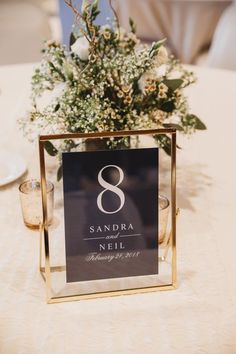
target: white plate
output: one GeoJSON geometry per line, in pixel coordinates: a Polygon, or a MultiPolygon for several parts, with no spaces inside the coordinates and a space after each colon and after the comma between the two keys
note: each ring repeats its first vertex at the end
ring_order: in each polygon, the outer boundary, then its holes
{"type": "Polygon", "coordinates": [[[0,151],[0,186],[3,186],[9,183],[14,181],[24,174],[26,170],[26,163],[24,159],[20,156],[17,154],[12,153],[5,151],[0,151]]]}

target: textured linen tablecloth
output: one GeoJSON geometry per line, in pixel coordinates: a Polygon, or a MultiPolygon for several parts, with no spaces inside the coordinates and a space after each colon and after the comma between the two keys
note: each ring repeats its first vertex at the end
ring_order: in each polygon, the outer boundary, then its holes
{"type": "MultiPolygon", "coordinates": [[[[194,68],[199,78],[198,83],[188,91],[192,111],[200,116],[207,123],[208,131],[197,134],[190,139],[180,137],[178,142],[183,148],[178,154],[178,204],[181,209],[177,232],[178,270],[178,289],[174,291],[160,292],[76,302],[47,305],[45,299],[45,287],[38,270],[38,234],[25,228],[22,222],[18,191],[19,180],[7,186],[0,188],[0,220],[1,224],[0,247],[1,296],[0,309],[0,354],[92,354],[144,353],[171,354],[236,354],[236,308],[235,257],[236,237],[235,207],[236,193],[235,183],[236,177],[235,159],[236,143],[235,137],[236,123],[235,103],[236,99],[236,72],[194,68]]],[[[28,104],[29,86],[33,65],[0,67],[0,124],[0,148],[18,152],[24,156],[28,163],[29,173],[20,180],[30,176],[37,176],[39,168],[36,149],[22,138],[16,124],[16,119],[28,104]]]]}

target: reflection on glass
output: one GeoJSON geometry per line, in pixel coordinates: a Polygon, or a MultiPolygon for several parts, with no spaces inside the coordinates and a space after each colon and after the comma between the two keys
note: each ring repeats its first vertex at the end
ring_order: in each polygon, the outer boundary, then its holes
{"type": "Polygon", "coordinates": [[[159,195],[159,244],[163,243],[166,237],[167,229],[168,216],[169,212],[169,208],[170,204],[168,199],[165,196],[159,195]]]}

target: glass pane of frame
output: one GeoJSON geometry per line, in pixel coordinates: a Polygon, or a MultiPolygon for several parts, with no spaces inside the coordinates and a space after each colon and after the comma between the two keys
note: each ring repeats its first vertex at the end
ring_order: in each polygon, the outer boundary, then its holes
{"type": "Polygon", "coordinates": [[[176,206],[175,155],[176,151],[175,130],[168,129],[138,132],[101,133],[43,136],[39,138],[43,212],[44,218],[41,231],[41,243],[40,266],[41,272],[46,282],[48,302],[70,301],[79,299],[176,288],[176,244],[175,240],[176,206]],[[52,225],[48,226],[45,187],[48,180],[55,184],[54,217],[52,225]],[[170,139],[170,148],[171,156],[167,156],[163,149],[157,149],[153,136],[166,134],[170,139]],[[108,136],[118,134],[119,138],[126,136],[129,140],[129,147],[123,144],[118,145],[116,150],[106,148],[108,136]],[[45,149],[53,146],[62,152],[59,159],[48,155],[45,149]],[[57,182],[58,166],[63,165],[59,172],[63,177],[57,182]],[[68,150],[68,143],[73,148],[68,150]]]}

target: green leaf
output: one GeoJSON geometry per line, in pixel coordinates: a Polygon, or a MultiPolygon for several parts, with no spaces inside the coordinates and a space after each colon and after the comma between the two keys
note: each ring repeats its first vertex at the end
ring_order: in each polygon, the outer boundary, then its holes
{"type": "Polygon", "coordinates": [[[132,33],[136,33],[136,26],[132,18],[129,18],[129,22],[130,28],[132,33]]]}
{"type": "Polygon", "coordinates": [[[73,32],[71,32],[70,37],[69,43],[70,47],[75,43],[77,38],[75,36],[73,32]]]}
{"type": "Polygon", "coordinates": [[[196,122],[195,129],[200,130],[206,130],[207,128],[205,124],[200,120],[200,117],[199,119],[196,115],[195,118],[196,122]]]}
{"type": "Polygon", "coordinates": [[[171,145],[167,144],[169,145],[165,145],[163,148],[163,149],[169,157],[170,155],[171,157],[171,145]]]}
{"type": "Polygon", "coordinates": [[[57,103],[54,109],[54,112],[57,112],[59,110],[60,106],[60,105],[61,104],[57,103]]]}
{"type": "Polygon", "coordinates": [[[175,107],[175,105],[173,101],[167,101],[165,102],[160,105],[160,109],[165,112],[169,113],[174,111],[175,107]]]}
{"type": "Polygon", "coordinates": [[[167,80],[164,80],[163,82],[167,87],[173,91],[174,91],[180,87],[182,85],[183,81],[182,79],[171,79],[167,80]]]}
{"type": "Polygon", "coordinates": [[[155,135],[154,138],[163,150],[165,151],[167,155],[171,156],[171,141],[170,137],[169,137],[165,134],[157,134],[159,135],[155,135]]]}
{"type": "Polygon", "coordinates": [[[98,9],[98,0],[95,0],[92,5],[92,12],[95,11],[99,10],[98,9]]]}
{"type": "Polygon", "coordinates": [[[162,40],[153,43],[149,54],[151,57],[154,56],[154,55],[157,51],[166,41],[166,39],[162,39],[162,40]]]}
{"type": "Polygon", "coordinates": [[[57,171],[57,181],[59,182],[61,180],[62,176],[63,168],[62,170],[62,165],[60,165],[57,171]]]}
{"type": "Polygon", "coordinates": [[[182,131],[184,130],[182,126],[178,124],[170,123],[166,124],[168,123],[162,125],[164,126],[162,127],[167,128],[172,128],[177,130],[178,131],[182,131]]]}
{"type": "Polygon", "coordinates": [[[58,153],[58,151],[50,141],[45,141],[44,143],[44,147],[47,152],[50,156],[56,156],[58,153]]]}
{"type": "Polygon", "coordinates": [[[91,11],[91,17],[92,21],[94,21],[100,13],[99,9],[98,8],[98,1],[96,0],[95,1],[92,6],[91,11]]]}
{"type": "Polygon", "coordinates": [[[61,71],[61,70],[56,67],[53,63],[49,61],[48,63],[50,67],[52,72],[57,72],[59,76],[60,76],[63,81],[66,81],[66,79],[64,75],[61,71]]]}
{"type": "Polygon", "coordinates": [[[74,75],[73,76],[73,71],[70,64],[66,63],[65,62],[64,67],[65,75],[69,81],[73,81],[74,75]]]}
{"type": "Polygon", "coordinates": [[[186,126],[192,126],[196,129],[199,130],[205,130],[207,129],[206,125],[195,115],[193,114],[189,114],[184,118],[183,119],[183,124],[186,126]],[[186,123],[187,121],[187,125],[186,123]]]}
{"type": "Polygon", "coordinates": [[[82,15],[87,11],[90,6],[89,2],[87,1],[89,0],[83,0],[81,8],[82,15]]]}

